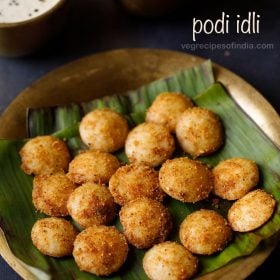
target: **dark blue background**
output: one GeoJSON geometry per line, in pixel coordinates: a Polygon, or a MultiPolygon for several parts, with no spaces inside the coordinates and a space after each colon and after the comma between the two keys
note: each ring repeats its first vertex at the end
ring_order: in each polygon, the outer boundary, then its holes
{"type": "MultiPolygon", "coordinates": [[[[117,1],[109,0],[84,0],[80,1],[70,0],[71,10],[68,24],[63,34],[48,44],[44,49],[33,55],[21,58],[0,58],[0,112],[2,112],[17,95],[22,90],[31,83],[48,72],[65,63],[89,54],[119,48],[159,48],[183,51],[181,44],[192,43],[192,17],[204,19],[219,17],[223,11],[230,15],[232,19],[238,14],[245,16],[250,11],[255,11],[261,15],[260,34],[250,35],[236,35],[234,31],[226,35],[200,35],[196,38],[198,43],[274,43],[274,50],[250,50],[234,49],[226,51],[222,50],[197,50],[188,52],[211,59],[241,76],[255,87],[268,99],[278,112],[280,112],[280,76],[279,72],[280,64],[280,1],[229,1],[211,1],[212,7],[205,7],[204,1],[198,0],[190,0],[177,11],[159,18],[146,18],[133,16],[124,11],[117,1]]],[[[252,275],[247,279],[264,279],[275,270],[280,259],[279,246],[265,263],[252,275]]],[[[20,279],[0,257],[0,280],[20,279]]]]}

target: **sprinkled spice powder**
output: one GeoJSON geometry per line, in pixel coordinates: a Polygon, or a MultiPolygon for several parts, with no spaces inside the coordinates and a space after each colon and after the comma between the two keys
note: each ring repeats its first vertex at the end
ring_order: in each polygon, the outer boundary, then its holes
{"type": "Polygon", "coordinates": [[[56,5],[60,0],[0,0],[0,23],[13,23],[27,20],[31,18],[37,17],[44,13],[56,5]]]}

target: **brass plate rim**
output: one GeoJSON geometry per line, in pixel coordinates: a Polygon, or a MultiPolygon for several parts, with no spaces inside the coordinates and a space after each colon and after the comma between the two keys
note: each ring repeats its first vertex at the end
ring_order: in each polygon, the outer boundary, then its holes
{"type": "MultiPolygon", "coordinates": [[[[13,128],[23,126],[25,122],[23,110],[30,106],[34,107],[57,105],[56,98],[51,92],[49,97],[52,101],[47,104],[38,96],[40,88],[54,78],[53,84],[60,82],[71,83],[81,83],[97,74],[99,69],[94,67],[85,72],[87,76],[85,80],[77,72],[75,75],[75,68],[79,69],[80,65],[85,65],[90,61],[99,66],[102,60],[106,61],[113,58],[120,63],[124,63],[120,60],[127,58],[132,59],[137,57],[138,62],[143,58],[148,58],[152,59],[152,66],[147,63],[143,62],[142,68],[150,71],[151,77],[141,76],[141,80],[148,82],[159,78],[168,76],[185,68],[194,66],[206,60],[203,58],[182,52],[160,49],[136,49],[118,49],[95,54],[78,59],[63,65],[48,73],[25,89],[13,100],[0,117],[0,121],[5,124],[8,123],[12,126],[1,125],[0,130],[0,138],[21,138],[27,135],[22,128],[18,133],[13,133],[13,128]],[[66,69],[70,70],[65,76],[66,69]],[[27,101],[34,97],[32,102],[27,101]],[[169,62],[168,66],[165,62],[165,60],[169,62]],[[162,69],[157,69],[156,67],[162,67],[162,69]]],[[[276,146],[280,149],[280,119],[277,113],[270,103],[252,86],[239,76],[227,69],[213,62],[215,79],[223,84],[228,90],[235,101],[246,113],[261,129],[276,146]]],[[[218,270],[199,277],[200,280],[225,279],[244,279],[254,271],[270,254],[278,242],[278,238],[273,240],[269,246],[262,252],[250,257],[239,259],[229,264],[218,270]],[[233,271],[239,271],[238,276],[233,271]],[[255,260],[252,266],[252,259],[255,260]],[[240,267],[243,268],[241,272],[240,267]]],[[[39,279],[30,271],[11,253],[5,237],[2,230],[0,232],[0,253],[9,265],[24,279],[39,279]]],[[[75,94],[69,94],[67,101],[75,102],[75,94]]],[[[125,90],[137,89],[139,86],[136,80],[131,88],[125,90]]],[[[110,93],[120,93],[124,90],[115,90],[110,93]]],[[[85,96],[85,100],[90,100],[89,96],[85,96]]],[[[129,69],[133,74],[133,68],[129,69]]],[[[56,88],[50,86],[50,90],[56,88]]],[[[104,66],[105,72],[107,66],[104,66]]]]}

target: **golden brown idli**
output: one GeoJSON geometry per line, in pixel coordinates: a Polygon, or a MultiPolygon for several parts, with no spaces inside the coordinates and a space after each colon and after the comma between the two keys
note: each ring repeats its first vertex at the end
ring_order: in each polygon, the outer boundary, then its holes
{"type": "Polygon", "coordinates": [[[74,245],[73,255],[76,262],[81,271],[85,271],[99,276],[107,276],[119,270],[126,260],[129,248],[125,238],[123,234],[117,231],[116,227],[98,226],[93,226],[88,228],[83,231],[77,236],[75,240],[74,245]]]}
{"type": "Polygon", "coordinates": [[[163,92],[158,95],[155,99],[152,104],[148,109],[146,113],[146,122],[151,122],[160,124],[168,128],[171,132],[175,132],[177,122],[180,115],[187,109],[193,107],[193,104],[190,99],[186,96],[180,93],[176,92],[163,92]]]}
{"type": "Polygon", "coordinates": [[[45,214],[51,216],[64,216],[68,215],[67,204],[68,199],[71,193],[74,191],[75,187],[74,183],[68,179],[68,177],[63,173],[57,173],[53,174],[44,174],[36,176],[33,181],[32,197],[32,201],[36,209],[45,214]]]}
{"type": "Polygon", "coordinates": [[[224,141],[224,132],[222,124],[217,114],[205,108],[194,107],[186,110],[181,114],[178,120],[176,127],[176,135],[180,145],[183,150],[195,158],[201,156],[212,154],[220,148],[224,141]]]}
{"type": "Polygon", "coordinates": [[[109,189],[116,203],[123,205],[128,202],[135,199],[139,198],[144,197],[150,198],[158,201],[162,201],[165,195],[165,194],[159,185],[158,171],[146,165],[138,164],[131,164],[120,167],[111,178],[109,182],[109,189]]]}
{"type": "Polygon", "coordinates": [[[70,256],[72,254],[73,246],[74,241],[78,232],[70,222],[64,219],[55,217],[51,217],[38,220],[33,226],[31,232],[31,238],[34,245],[39,251],[45,255],[56,257],[70,256]]]}
{"type": "Polygon", "coordinates": [[[180,239],[182,243],[187,249],[193,253],[197,254],[206,255],[210,255],[216,252],[223,250],[224,248],[230,240],[232,235],[232,230],[226,219],[216,212],[212,210],[201,209],[192,213],[186,217],[180,226],[179,235],[180,239]]]}
{"type": "Polygon", "coordinates": [[[208,168],[208,167],[201,162],[196,160],[192,160],[184,157],[180,158],[176,158],[166,161],[162,166],[159,172],[159,176],[160,184],[161,188],[169,195],[174,198],[183,202],[189,202],[194,203],[207,198],[209,194],[213,188],[213,177],[212,173],[208,168]]]}
{"type": "Polygon", "coordinates": [[[129,202],[122,207],[120,213],[120,221],[123,227],[124,233],[129,243],[140,249],[152,247],[155,244],[165,241],[169,234],[172,228],[172,219],[168,209],[163,206],[160,202],[147,198],[139,198],[129,202]]]}
{"type": "Polygon", "coordinates": [[[23,171],[27,174],[31,175],[32,174],[36,175],[43,174],[49,174],[66,171],[68,170],[68,165],[71,159],[71,157],[67,145],[61,140],[55,137],[51,136],[38,136],[31,139],[24,145],[20,151],[21,160],[22,162],[21,167],[23,171]]]}
{"type": "Polygon", "coordinates": [[[269,194],[263,190],[258,189],[248,193],[244,196],[235,202],[234,202],[228,212],[228,220],[231,226],[234,231],[242,232],[246,232],[251,231],[258,228],[267,222],[271,217],[273,213],[276,206],[276,202],[272,195],[269,194]]]}
{"type": "Polygon", "coordinates": [[[114,173],[119,168],[120,164],[117,158],[111,154],[104,152],[97,151],[91,150],[86,150],[78,155],[70,162],[69,166],[69,170],[67,175],[69,178],[71,180],[77,184],[82,184],[87,182],[92,183],[103,184],[107,184],[114,173]]]}
{"type": "Polygon", "coordinates": [[[151,123],[142,123],[130,131],[127,138],[125,145],[125,152],[130,162],[130,163],[134,163],[145,164],[154,167],[158,166],[163,163],[166,159],[170,158],[175,148],[174,140],[172,136],[167,128],[159,124],[151,123]]]}
{"type": "Polygon", "coordinates": [[[155,245],[145,253],[143,260],[143,266],[144,270],[148,277],[152,280],[169,280],[190,279],[194,275],[197,270],[198,266],[198,259],[194,255],[181,245],[174,242],[167,241],[167,242],[162,243],[155,245]]]}
{"type": "Polygon", "coordinates": [[[97,150],[105,152],[114,152],[122,148],[123,148],[127,136],[129,131],[129,127],[127,122],[125,118],[114,110],[107,108],[97,109],[85,115],[81,121],[79,128],[80,135],[82,140],[90,149],[97,150]]]}
{"type": "Polygon", "coordinates": [[[254,161],[248,159],[242,158],[232,158],[220,162],[218,165],[213,168],[214,182],[214,194],[224,199],[231,200],[235,200],[241,198],[257,185],[259,178],[259,171],[257,165],[254,161]]]}
{"type": "Polygon", "coordinates": [[[68,211],[71,216],[78,224],[84,228],[89,227],[95,225],[107,225],[111,223],[115,218],[117,214],[117,206],[114,202],[114,200],[107,187],[103,185],[96,184],[92,183],[85,183],[79,187],[74,190],[69,197],[67,204],[68,211]]]}

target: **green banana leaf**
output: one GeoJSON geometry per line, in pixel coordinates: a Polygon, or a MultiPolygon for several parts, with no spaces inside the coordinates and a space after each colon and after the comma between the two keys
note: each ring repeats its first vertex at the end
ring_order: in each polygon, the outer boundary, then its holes
{"type": "Polygon", "coordinates": [[[84,114],[98,108],[110,107],[120,113],[125,115],[131,125],[135,125],[144,121],[144,117],[143,113],[150,105],[159,92],[170,91],[179,91],[184,93],[191,98],[205,91],[208,87],[214,83],[214,80],[211,61],[207,59],[207,61],[193,68],[181,71],[175,75],[164,79],[157,80],[146,86],[141,87],[140,89],[127,92],[122,95],[116,95],[108,96],[85,103],[75,104],[64,105],[66,106],[29,109],[27,119],[29,136],[32,137],[42,135],[50,134],[66,128],[80,121],[84,114]]]}
{"type": "MultiPolygon", "coordinates": [[[[224,124],[226,135],[226,142],[223,148],[213,156],[200,159],[211,166],[216,165],[220,160],[235,156],[243,156],[254,160],[258,163],[262,176],[262,181],[260,186],[273,195],[279,203],[280,197],[280,152],[261,131],[257,126],[236,104],[221,84],[214,84],[207,90],[213,81],[210,61],[206,63],[191,70],[183,71],[172,77],[157,81],[140,89],[121,96],[108,97],[87,103],[51,108],[38,109],[29,111],[29,131],[31,136],[53,133],[60,138],[67,139],[74,153],[82,147],[78,132],[78,122],[85,113],[95,108],[102,107],[112,107],[125,115],[132,125],[142,122],[145,116],[145,111],[157,94],[162,91],[180,91],[191,97],[198,106],[209,108],[219,114],[224,124]]],[[[18,152],[25,141],[16,141],[0,140],[0,224],[5,233],[8,242],[14,254],[25,263],[38,268],[48,273],[54,279],[99,279],[98,277],[86,273],[80,272],[72,259],[68,258],[57,259],[44,256],[33,247],[30,237],[30,231],[34,221],[44,216],[35,211],[31,201],[32,177],[25,175],[20,169],[20,160],[18,152]]],[[[280,228],[280,209],[279,204],[271,220],[259,229],[249,233],[236,233],[232,242],[220,253],[210,256],[200,258],[201,267],[200,275],[217,269],[238,257],[249,255],[255,250],[261,241],[275,234],[280,228]]],[[[195,204],[182,203],[170,198],[164,202],[170,210],[174,219],[175,228],[169,239],[178,240],[178,227],[186,215],[199,208],[205,208],[214,209],[225,216],[231,203],[222,200],[217,207],[210,198],[205,201],[195,204]]],[[[131,248],[128,260],[122,269],[117,274],[103,279],[147,279],[142,267],[142,259],[145,251],[131,248]]],[[[116,155],[122,160],[127,161],[122,151],[116,155]]],[[[120,229],[120,223],[116,220],[116,226],[120,229]]]]}

